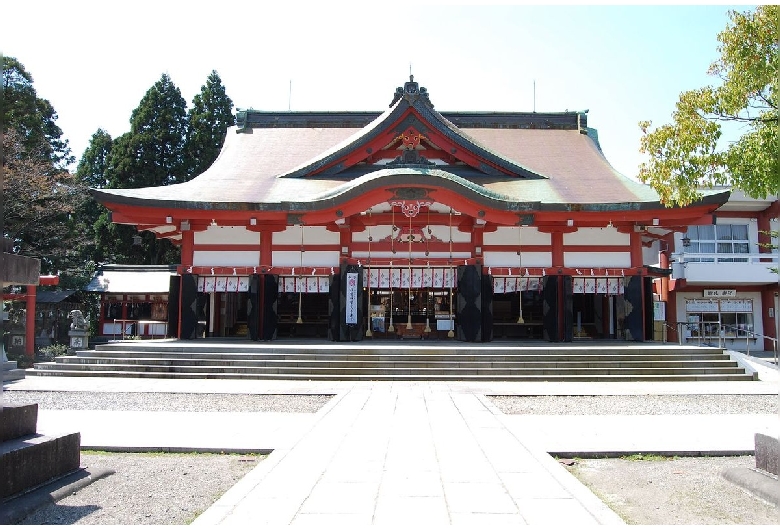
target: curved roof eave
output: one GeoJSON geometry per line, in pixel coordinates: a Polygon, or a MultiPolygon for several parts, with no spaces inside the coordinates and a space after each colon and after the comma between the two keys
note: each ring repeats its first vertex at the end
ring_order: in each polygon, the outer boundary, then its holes
{"type": "Polygon", "coordinates": [[[437,169],[405,167],[401,168],[382,169],[344,183],[305,202],[285,201],[262,203],[238,202],[212,202],[169,199],[154,199],[111,193],[115,190],[91,189],[90,192],[99,202],[138,207],[197,210],[244,211],[264,211],[273,212],[296,211],[313,211],[336,207],[360,195],[381,187],[433,187],[446,188],[457,192],[479,203],[506,211],[524,211],[539,210],[542,204],[537,201],[521,202],[509,196],[493,192],[477,184],[451,173],[437,169]]]}

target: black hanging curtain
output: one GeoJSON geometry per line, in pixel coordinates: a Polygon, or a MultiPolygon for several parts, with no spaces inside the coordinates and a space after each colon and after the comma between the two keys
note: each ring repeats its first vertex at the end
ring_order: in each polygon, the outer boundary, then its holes
{"type": "Polygon", "coordinates": [[[644,312],[645,328],[644,339],[648,341],[654,340],[654,313],[653,282],[653,278],[649,276],[643,277],[644,291],[644,312]]]}
{"type": "Polygon", "coordinates": [[[559,297],[558,290],[559,276],[546,276],[542,278],[542,307],[543,329],[543,338],[548,341],[553,342],[560,342],[559,327],[559,297]]]}
{"type": "Polygon", "coordinates": [[[175,275],[170,277],[169,287],[167,321],[167,337],[178,338],[179,336],[179,307],[180,287],[181,277],[175,275]]]}
{"type": "Polygon", "coordinates": [[[260,318],[261,328],[258,334],[260,340],[267,341],[274,340],[277,335],[278,311],[278,276],[269,274],[265,274],[260,277],[259,282],[261,286],[260,292],[258,297],[262,301],[259,312],[261,313],[260,318]]]}
{"type": "Polygon", "coordinates": [[[482,342],[489,342],[493,340],[493,289],[494,285],[492,276],[483,274],[482,279],[481,292],[480,296],[481,300],[482,327],[481,331],[482,337],[482,342]]]}
{"type": "Polygon", "coordinates": [[[640,342],[644,340],[643,295],[643,278],[640,276],[629,276],[625,278],[624,287],[625,315],[625,324],[626,339],[640,342]]]}
{"type": "Polygon", "coordinates": [[[256,274],[250,275],[248,298],[249,308],[247,316],[249,336],[252,341],[257,341],[259,337],[260,323],[260,312],[261,308],[260,301],[260,275],[256,274]]]}
{"type": "Polygon", "coordinates": [[[573,328],[574,324],[573,311],[573,280],[571,276],[560,276],[561,280],[560,280],[562,287],[560,295],[562,299],[562,310],[563,334],[562,332],[564,342],[573,342],[573,328]]]}
{"type": "Polygon", "coordinates": [[[185,339],[190,340],[195,338],[198,324],[197,315],[197,301],[198,297],[197,286],[197,276],[192,274],[183,274],[181,277],[181,289],[180,294],[181,304],[180,308],[181,330],[180,339],[185,339]]]}
{"type": "Polygon", "coordinates": [[[478,342],[482,341],[483,320],[482,315],[482,279],[481,268],[474,265],[466,265],[457,267],[457,281],[456,318],[457,322],[456,335],[458,340],[469,342],[478,342]]]}

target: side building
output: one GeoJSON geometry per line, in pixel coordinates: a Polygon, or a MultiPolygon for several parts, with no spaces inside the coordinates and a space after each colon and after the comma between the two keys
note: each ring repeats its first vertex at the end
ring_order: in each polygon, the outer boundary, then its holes
{"type": "Polygon", "coordinates": [[[776,195],[756,200],[735,189],[726,204],[717,209],[710,224],[690,226],[684,231],[669,235],[658,243],[662,266],[671,266],[672,274],[668,280],[659,279],[657,283],[660,299],[666,302],[666,320],[674,339],[691,344],[720,343],[729,348],[745,351],[773,351],[778,328],[777,318],[780,288],[777,270],[778,258],[778,240],[772,237],[779,228],[780,204],[776,195]]]}
{"type": "Polygon", "coordinates": [[[369,337],[431,338],[488,341],[498,338],[561,341],[598,337],[642,342],[653,338],[654,279],[669,278],[670,268],[658,266],[657,241],[693,225],[712,225],[714,212],[728,201],[729,190],[708,191],[701,200],[684,208],[665,208],[654,191],[619,174],[609,165],[600,148],[596,131],[587,125],[587,112],[537,113],[489,112],[437,112],[426,89],[410,78],[394,95],[387,112],[282,112],[240,111],[216,162],[202,174],[183,184],[136,189],[92,190],[94,197],[111,211],[113,222],[133,225],[181,245],[182,262],[170,293],[169,335],[196,339],[204,326],[209,336],[244,336],[257,341],[291,336],[317,336],[351,342],[369,337]]]}

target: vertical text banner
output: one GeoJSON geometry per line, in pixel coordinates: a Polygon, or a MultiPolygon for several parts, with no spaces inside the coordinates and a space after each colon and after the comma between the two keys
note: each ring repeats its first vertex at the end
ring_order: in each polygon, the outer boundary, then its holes
{"type": "Polygon", "coordinates": [[[358,286],[358,273],[347,273],[346,292],[346,324],[357,324],[357,308],[358,286]]]}

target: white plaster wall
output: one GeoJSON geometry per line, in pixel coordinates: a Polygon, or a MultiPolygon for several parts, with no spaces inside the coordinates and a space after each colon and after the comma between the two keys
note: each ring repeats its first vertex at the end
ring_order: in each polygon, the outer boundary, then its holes
{"type": "MultiPolygon", "coordinates": [[[[450,227],[442,225],[433,225],[431,227],[432,235],[445,242],[450,242],[450,227]]],[[[456,243],[471,242],[471,232],[461,232],[457,227],[453,226],[451,232],[453,242],[456,243]]],[[[459,219],[457,217],[453,217],[453,224],[459,219]]],[[[422,229],[427,233],[427,227],[422,229]]]]}
{"type": "MultiPolygon", "coordinates": [[[[391,252],[371,252],[371,258],[397,260],[405,262],[409,256],[408,250],[404,252],[400,250],[394,254],[391,252]]],[[[412,252],[412,258],[423,261],[426,259],[449,259],[451,253],[447,252],[430,252],[427,257],[423,251],[419,252],[412,252]]],[[[453,252],[452,255],[453,259],[467,259],[472,257],[470,253],[466,252],[453,252]]],[[[368,252],[354,252],[351,257],[358,258],[368,258],[368,252]]]]}
{"type": "Polygon", "coordinates": [[[295,251],[274,251],[272,254],[272,265],[279,267],[296,267],[303,266],[307,267],[328,266],[338,266],[339,262],[339,252],[335,251],[307,251],[302,253],[295,251]]]}
{"type": "MultiPolygon", "coordinates": [[[[340,241],[339,233],[328,231],[325,227],[317,226],[303,226],[303,241],[305,245],[316,245],[331,244],[338,245],[340,241]]],[[[288,226],[284,232],[273,232],[273,244],[292,244],[301,245],[301,226],[288,226]]]]}
{"type": "Polygon", "coordinates": [[[361,232],[356,232],[352,233],[352,240],[355,242],[368,242],[369,231],[374,243],[389,236],[392,231],[392,227],[388,225],[382,225],[380,226],[374,226],[361,232]]]}
{"type": "Polygon", "coordinates": [[[535,228],[529,227],[498,227],[495,232],[485,232],[483,236],[483,244],[488,245],[549,245],[551,242],[551,234],[540,232],[535,228]]]}
{"type": "MultiPolygon", "coordinates": [[[[392,231],[392,227],[388,225],[370,227],[371,236],[375,242],[391,235],[392,231]]],[[[449,227],[438,225],[431,225],[431,235],[435,238],[448,243],[450,239],[449,227]]],[[[453,243],[467,243],[471,241],[471,234],[462,232],[453,227],[452,232],[452,239],[453,243]]],[[[361,232],[356,232],[351,235],[354,242],[368,242],[369,230],[367,229],[361,232]]],[[[403,216],[401,220],[397,220],[397,226],[403,229],[403,216]]],[[[428,226],[421,227],[426,237],[428,237],[428,226]]]]}
{"type": "Polygon", "coordinates": [[[486,266],[505,267],[548,267],[552,266],[551,257],[550,253],[545,253],[523,252],[521,258],[514,252],[485,252],[484,257],[484,263],[486,266]]]}
{"type": "Polygon", "coordinates": [[[193,265],[198,266],[230,266],[234,267],[241,266],[259,266],[260,256],[260,251],[227,251],[194,251],[193,265]]]}
{"type": "Polygon", "coordinates": [[[564,233],[564,245],[630,245],[630,234],[621,233],[614,228],[579,228],[576,232],[570,233],[564,233]]]}
{"type": "Polygon", "coordinates": [[[617,267],[630,267],[631,261],[629,253],[579,252],[566,252],[564,255],[564,262],[566,267],[604,267],[608,268],[617,267]]]}
{"type": "Polygon", "coordinates": [[[232,227],[210,226],[204,231],[194,233],[194,241],[195,245],[202,244],[260,244],[260,233],[250,231],[243,227],[232,227]]]}

